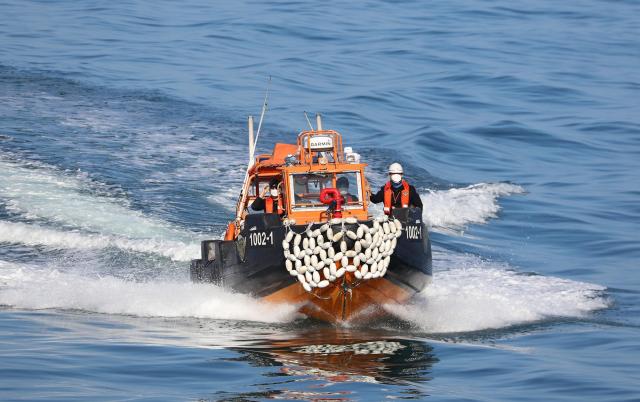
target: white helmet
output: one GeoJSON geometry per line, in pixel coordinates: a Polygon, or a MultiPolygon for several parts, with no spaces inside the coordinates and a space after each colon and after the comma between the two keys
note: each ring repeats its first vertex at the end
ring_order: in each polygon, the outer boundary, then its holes
{"type": "Polygon", "coordinates": [[[388,173],[391,174],[403,174],[403,169],[401,165],[399,163],[395,162],[389,166],[388,173]]]}

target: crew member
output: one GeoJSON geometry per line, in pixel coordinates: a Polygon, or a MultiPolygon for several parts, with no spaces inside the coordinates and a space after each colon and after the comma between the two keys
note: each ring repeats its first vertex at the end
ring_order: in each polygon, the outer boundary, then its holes
{"type": "Polygon", "coordinates": [[[281,201],[279,197],[278,185],[279,183],[278,179],[274,178],[270,181],[269,185],[265,186],[261,194],[255,199],[251,205],[251,208],[256,211],[260,211],[264,210],[266,214],[267,213],[275,213],[282,214],[282,206],[280,205],[281,201]]]}
{"type": "Polygon", "coordinates": [[[358,197],[350,193],[349,192],[349,181],[347,177],[342,176],[338,178],[336,182],[336,186],[340,193],[345,199],[345,203],[354,202],[355,202],[359,201],[358,197]]]}
{"type": "Polygon", "coordinates": [[[384,202],[384,214],[391,215],[392,208],[403,208],[414,207],[422,209],[423,205],[419,195],[413,186],[408,184],[403,178],[403,167],[398,163],[392,163],[389,167],[388,171],[390,179],[376,194],[372,194],[370,198],[371,202],[376,203],[384,202]]]}

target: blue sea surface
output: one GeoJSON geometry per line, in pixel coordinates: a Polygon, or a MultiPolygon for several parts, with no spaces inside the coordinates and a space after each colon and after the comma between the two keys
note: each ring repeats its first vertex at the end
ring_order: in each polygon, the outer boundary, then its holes
{"type": "Polygon", "coordinates": [[[0,1],[0,400],[120,401],[209,400],[376,400],[640,401],[640,3],[634,0],[434,2],[405,1],[311,2],[286,1],[182,2],[0,1]],[[293,306],[273,305],[216,286],[189,283],[188,264],[199,253],[199,240],[220,237],[232,215],[248,159],[246,117],[259,115],[269,76],[270,96],[258,150],[268,152],[275,142],[291,142],[307,125],[303,112],[322,114],[325,128],[337,129],[369,165],[367,177],[375,188],[384,183],[387,164],[398,160],[422,197],[434,247],[434,282],[409,305],[387,307],[391,318],[358,326],[335,327],[300,317],[293,306]]]}

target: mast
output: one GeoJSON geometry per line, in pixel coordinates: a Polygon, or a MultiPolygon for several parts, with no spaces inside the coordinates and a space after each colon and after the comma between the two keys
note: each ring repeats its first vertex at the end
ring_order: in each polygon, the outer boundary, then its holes
{"type": "Polygon", "coordinates": [[[247,198],[249,185],[248,181],[249,177],[249,172],[254,164],[254,153],[257,146],[257,142],[259,137],[263,121],[268,105],[269,88],[271,81],[271,77],[269,77],[267,87],[256,134],[254,139],[253,126],[253,117],[249,116],[248,120],[249,140],[249,156],[250,156],[243,183],[243,187],[236,207],[236,221],[239,222],[242,218],[243,207],[247,198]]]}
{"type": "Polygon", "coordinates": [[[249,142],[249,165],[250,167],[253,163],[254,155],[254,125],[253,116],[249,116],[248,119],[249,142]]]}

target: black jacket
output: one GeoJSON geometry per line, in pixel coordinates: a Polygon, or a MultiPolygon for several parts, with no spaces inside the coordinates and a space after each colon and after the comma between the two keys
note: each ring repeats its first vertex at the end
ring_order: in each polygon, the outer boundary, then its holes
{"type": "MultiPolygon", "coordinates": [[[[414,186],[409,185],[410,194],[409,195],[409,206],[416,207],[422,209],[423,205],[419,195],[416,190],[414,186]]],[[[392,206],[398,208],[402,208],[401,201],[401,196],[398,194],[401,192],[403,187],[395,188],[392,185],[391,188],[395,197],[392,197],[392,200],[396,199],[392,206]]],[[[372,194],[370,198],[371,202],[376,203],[384,202],[384,184],[376,194],[372,194]]]]}
{"type": "MultiPolygon", "coordinates": [[[[260,211],[265,210],[266,206],[266,200],[259,196],[252,202],[251,207],[254,211],[260,211]]],[[[273,203],[273,213],[277,213],[278,204],[278,200],[274,198],[273,203]]]]}

